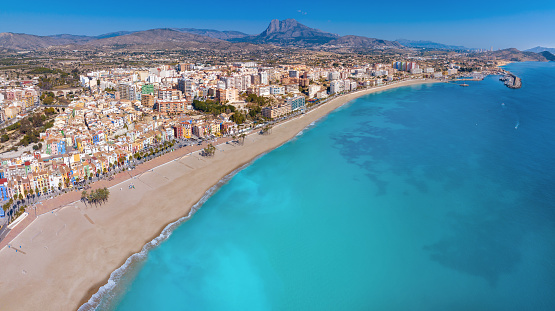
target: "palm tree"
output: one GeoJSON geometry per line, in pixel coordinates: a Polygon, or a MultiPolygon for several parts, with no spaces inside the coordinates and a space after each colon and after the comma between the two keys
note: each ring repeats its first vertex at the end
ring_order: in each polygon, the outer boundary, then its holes
{"type": "Polygon", "coordinates": [[[213,156],[215,153],[216,149],[212,144],[208,144],[208,146],[203,150],[205,155],[208,156],[213,156]]]}
{"type": "Polygon", "coordinates": [[[82,190],[81,197],[81,201],[85,203],[86,206],[86,203],[88,195],[86,190],[84,190],[83,192],[82,190]]]}
{"type": "Polygon", "coordinates": [[[240,141],[243,146],[246,136],[246,134],[245,133],[241,133],[239,136],[240,141]]]}
{"type": "Polygon", "coordinates": [[[271,131],[273,126],[270,124],[268,124],[264,126],[262,130],[262,133],[266,135],[271,134],[271,131]]]}

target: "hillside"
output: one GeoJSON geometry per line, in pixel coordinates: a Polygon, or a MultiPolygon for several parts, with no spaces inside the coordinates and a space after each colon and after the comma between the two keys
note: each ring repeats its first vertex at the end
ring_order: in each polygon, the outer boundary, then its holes
{"type": "Polygon", "coordinates": [[[540,53],[546,51],[550,52],[551,54],[555,54],[555,48],[550,48],[538,46],[533,48],[525,50],[525,52],[529,52],[540,53]]]}
{"type": "Polygon", "coordinates": [[[504,59],[504,60],[520,62],[525,61],[545,61],[547,60],[543,55],[532,52],[522,52],[515,48],[508,48],[510,49],[505,49],[492,52],[492,55],[500,59],[504,59]]]}
{"type": "Polygon", "coordinates": [[[128,34],[90,41],[84,44],[85,47],[98,47],[121,48],[131,47],[150,48],[164,49],[181,48],[200,48],[223,49],[240,48],[245,46],[235,45],[226,41],[205,36],[182,32],[170,29],[153,29],[150,30],[135,32],[128,34]]]}
{"type": "Polygon", "coordinates": [[[46,48],[55,45],[62,45],[74,43],[75,42],[68,42],[68,40],[64,38],[55,38],[44,36],[38,36],[25,34],[11,33],[0,33],[0,48],[3,48],[11,50],[33,50],[46,48]]]}
{"type": "Polygon", "coordinates": [[[548,51],[544,51],[540,53],[538,54],[540,54],[544,57],[549,61],[555,61],[555,55],[548,51]]]}
{"type": "Polygon", "coordinates": [[[116,31],[118,32],[113,32],[104,34],[97,36],[94,37],[97,39],[99,39],[110,38],[124,35],[131,34],[136,32],[138,31],[116,31]]]}
{"type": "Polygon", "coordinates": [[[188,33],[209,37],[222,40],[227,40],[239,38],[244,38],[250,35],[237,31],[221,31],[210,29],[183,28],[173,28],[173,30],[188,33]]]}

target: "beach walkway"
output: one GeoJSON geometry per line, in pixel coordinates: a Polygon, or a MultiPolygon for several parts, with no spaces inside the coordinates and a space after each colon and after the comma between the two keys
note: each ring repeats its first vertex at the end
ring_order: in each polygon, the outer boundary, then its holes
{"type": "MultiPolygon", "coordinates": [[[[90,185],[92,189],[102,188],[106,187],[109,188],[140,175],[153,169],[170,161],[177,160],[189,154],[200,150],[206,147],[207,143],[201,145],[187,146],[167,153],[137,166],[132,170],[128,170],[118,173],[110,180],[100,180],[90,185]]],[[[28,227],[34,220],[46,213],[51,213],[72,203],[81,199],[81,191],[71,191],[44,201],[40,205],[36,205],[36,217],[34,207],[28,207],[26,211],[29,214],[19,224],[12,229],[0,243],[0,250],[10,244],[12,240],[28,227]]],[[[232,139],[228,137],[217,139],[216,144],[226,143],[232,139]]],[[[87,215],[89,222],[93,223],[87,215]]]]}

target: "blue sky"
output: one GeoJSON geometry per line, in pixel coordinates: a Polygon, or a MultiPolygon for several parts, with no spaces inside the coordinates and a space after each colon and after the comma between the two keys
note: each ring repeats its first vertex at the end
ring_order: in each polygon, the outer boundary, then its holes
{"type": "Polygon", "coordinates": [[[252,34],[258,34],[264,30],[271,19],[294,18],[307,26],[342,35],[353,34],[392,40],[396,39],[429,40],[449,44],[480,48],[501,48],[514,47],[522,49],[538,46],[555,47],[555,1],[488,0],[434,1],[339,1],[335,0],[307,1],[217,1],[143,1],[96,0],[92,1],[29,0],[4,2],[0,8],[0,32],[16,32],[43,35],[63,33],[93,35],[122,30],[142,30],[164,27],[179,27],[208,28],[222,30],[237,30],[252,34]]]}

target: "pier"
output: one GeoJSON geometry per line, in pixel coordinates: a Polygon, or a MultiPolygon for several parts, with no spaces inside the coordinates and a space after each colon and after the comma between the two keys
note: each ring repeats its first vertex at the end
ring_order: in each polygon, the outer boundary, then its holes
{"type": "Polygon", "coordinates": [[[506,72],[505,75],[500,78],[500,81],[503,81],[506,86],[510,88],[515,89],[521,88],[522,84],[522,82],[520,78],[513,74],[509,72],[506,72]]]}

